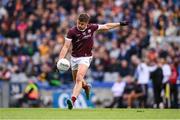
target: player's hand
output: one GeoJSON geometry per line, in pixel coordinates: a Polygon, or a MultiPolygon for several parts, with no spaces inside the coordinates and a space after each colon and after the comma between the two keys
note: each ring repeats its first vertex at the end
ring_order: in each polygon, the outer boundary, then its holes
{"type": "Polygon", "coordinates": [[[129,25],[129,22],[127,21],[120,21],[120,26],[125,26],[129,25]]]}

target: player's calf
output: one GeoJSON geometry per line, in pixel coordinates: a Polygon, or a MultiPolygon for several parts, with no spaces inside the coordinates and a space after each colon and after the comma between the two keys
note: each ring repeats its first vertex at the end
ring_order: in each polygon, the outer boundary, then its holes
{"type": "Polygon", "coordinates": [[[91,84],[85,84],[87,85],[83,86],[84,91],[85,89],[86,99],[89,100],[90,98],[90,94],[91,84]]]}

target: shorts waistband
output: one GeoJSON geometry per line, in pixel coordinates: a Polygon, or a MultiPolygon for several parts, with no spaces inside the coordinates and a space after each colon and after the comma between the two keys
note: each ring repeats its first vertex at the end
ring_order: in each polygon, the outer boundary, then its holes
{"type": "Polygon", "coordinates": [[[92,55],[70,55],[73,57],[92,57],[92,55]]]}

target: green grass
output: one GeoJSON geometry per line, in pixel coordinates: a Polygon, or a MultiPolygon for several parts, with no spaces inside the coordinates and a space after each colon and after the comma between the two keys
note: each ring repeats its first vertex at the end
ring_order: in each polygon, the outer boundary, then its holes
{"type": "Polygon", "coordinates": [[[1,108],[0,111],[0,120],[121,120],[119,119],[132,120],[134,119],[139,120],[154,120],[152,119],[161,120],[180,120],[180,110],[176,109],[76,109],[70,110],[64,109],[44,108],[1,108]]]}

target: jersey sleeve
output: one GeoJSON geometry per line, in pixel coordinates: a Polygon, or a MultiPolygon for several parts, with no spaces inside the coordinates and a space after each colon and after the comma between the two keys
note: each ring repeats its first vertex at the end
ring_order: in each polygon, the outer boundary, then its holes
{"type": "Polygon", "coordinates": [[[93,31],[94,31],[98,30],[99,26],[98,24],[91,24],[91,27],[93,31]]]}
{"type": "Polygon", "coordinates": [[[65,40],[72,41],[73,37],[73,31],[71,30],[70,29],[65,37],[65,40]]]}

